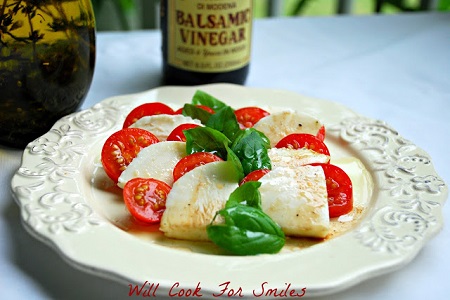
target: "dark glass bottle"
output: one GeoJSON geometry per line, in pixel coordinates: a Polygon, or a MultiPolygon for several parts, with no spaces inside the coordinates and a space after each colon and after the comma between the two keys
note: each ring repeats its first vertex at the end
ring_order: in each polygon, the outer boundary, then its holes
{"type": "Polygon", "coordinates": [[[20,0],[1,0],[0,5],[0,52],[0,144],[21,148],[48,131],[59,118],[78,110],[88,92],[92,80],[95,61],[95,20],[90,0],[59,0],[55,1],[39,0],[30,1],[20,0]]]}
{"type": "Polygon", "coordinates": [[[162,37],[163,81],[165,85],[194,85],[223,82],[227,83],[244,84],[248,75],[251,49],[252,17],[253,11],[252,0],[239,0],[220,2],[213,0],[162,0],[160,13],[162,37]]]}

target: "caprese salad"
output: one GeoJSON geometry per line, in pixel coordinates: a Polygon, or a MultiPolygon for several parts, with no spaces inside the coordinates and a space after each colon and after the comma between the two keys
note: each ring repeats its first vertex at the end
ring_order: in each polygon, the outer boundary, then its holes
{"type": "Polygon", "coordinates": [[[288,109],[275,112],[271,112],[259,107],[246,107],[235,109],[208,93],[198,90],[190,102],[177,110],[161,102],[146,103],[135,108],[126,117],[122,129],[112,134],[105,142],[101,154],[101,161],[105,172],[123,191],[124,202],[132,216],[141,222],[152,224],[159,223],[160,229],[167,237],[172,238],[199,241],[210,241],[236,255],[252,255],[266,253],[277,253],[284,246],[286,236],[324,238],[330,233],[330,219],[349,213],[353,208],[353,198],[352,183],[348,175],[340,168],[330,163],[330,153],[325,143],[325,127],[320,121],[309,115],[288,109]]]}

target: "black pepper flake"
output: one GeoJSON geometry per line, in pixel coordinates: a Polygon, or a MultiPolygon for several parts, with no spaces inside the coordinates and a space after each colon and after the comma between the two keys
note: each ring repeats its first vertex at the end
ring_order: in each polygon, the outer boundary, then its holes
{"type": "Polygon", "coordinates": [[[300,123],[297,125],[300,127],[302,127],[302,124],[300,123]]]}

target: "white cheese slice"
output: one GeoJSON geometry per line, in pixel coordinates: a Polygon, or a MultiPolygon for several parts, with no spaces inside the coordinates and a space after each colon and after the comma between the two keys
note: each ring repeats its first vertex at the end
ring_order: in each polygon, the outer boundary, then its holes
{"type": "Polygon", "coordinates": [[[287,236],[310,237],[323,238],[327,236],[330,226],[326,185],[324,172],[321,167],[309,166],[302,166],[297,168],[281,167],[275,168],[260,179],[261,185],[260,189],[262,207],[263,211],[271,217],[274,221],[280,225],[283,231],[287,236]]]}
{"type": "Polygon", "coordinates": [[[273,113],[261,119],[255,124],[253,128],[260,131],[266,135],[271,142],[271,146],[274,147],[281,139],[290,134],[295,133],[307,133],[315,135],[323,124],[317,119],[309,115],[291,110],[285,110],[279,112],[273,113]]]}
{"type": "Polygon", "coordinates": [[[121,188],[123,188],[127,181],[137,177],[144,178],[154,178],[163,181],[171,186],[173,183],[173,169],[180,159],[186,156],[186,147],[184,142],[168,141],[156,143],[142,149],[122,173],[119,178],[117,185],[121,188]]]}
{"type": "Polygon", "coordinates": [[[217,211],[223,208],[230,195],[237,187],[235,171],[231,162],[223,161],[217,161],[196,168],[182,176],[174,183],[166,201],[166,209],[161,220],[160,229],[168,237],[187,240],[191,240],[204,241],[209,240],[206,231],[206,226],[210,224],[214,217],[217,211]]]}
{"type": "Polygon", "coordinates": [[[144,129],[152,133],[157,136],[160,141],[165,141],[170,133],[178,126],[185,123],[201,125],[201,122],[188,116],[178,115],[173,115],[162,114],[158,115],[148,116],[143,117],[130,126],[131,127],[144,129]]]}
{"type": "Polygon", "coordinates": [[[281,148],[272,148],[268,150],[268,154],[272,164],[273,169],[280,166],[293,168],[313,163],[325,163],[329,162],[330,158],[328,155],[321,154],[306,148],[299,149],[281,148]]]}

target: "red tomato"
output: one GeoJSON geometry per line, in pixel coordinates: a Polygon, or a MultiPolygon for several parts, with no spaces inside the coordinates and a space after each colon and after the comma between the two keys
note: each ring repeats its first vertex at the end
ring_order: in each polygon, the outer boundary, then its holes
{"type": "Polygon", "coordinates": [[[319,130],[317,134],[316,135],[317,138],[323,142],[325,139],[326,134],[325,127],[322,125],[319,130]]]}
{"type": "Polygon", "coordinates": [[[157,137],[148,131],[143,129],[135,128],[125,128],[114,133],[107,139],[103,146],[101,154],[101,160],[106,174],[116,183],[121,174],[137,155],[141,149],[159,141],[157,137]]]}
{"type": "Polygon", "coordinates": [[[220,157],[208,152],[196,152],[185,157],[180,160],[175,166],[173,172],[173,176],[175,182],[177,180],[186,173],[192,170],[196,167],[212,162],[217,161],[223,161],[220,157]]]}
{"type": "Polygon", "coordinates": [[[242,180],[239,185],[241,185],[247,182],[252,181],[257,181],[271,170],[267,169],[257,169],[259,170],[255,170],[246,175],[242,180]]]}
{"type": "Polygon", "coordinates": [[[353,207],[353,193],[352,184],[351,180],[344,170],[334,165],[330,164],[319,163],[315,163],[310,165],[318,166],[322,167],[326,178],[326,182],[328,197],[329,214],[330,218],[338,217],[342,215],[346,214],[352,211],[353,207]]]}
{"type": "Polygon", "coordinates": [[[194,128],[200,126],[197,124],[185,123],[187,124],[182,124],[173,129],[171,133],[168,135],[167,140],[168,141],[181,141],[185,142],[186,140],[186,138],[183,132],[185,130],[194,128]]]}
{"type": "Polygon", "coordinates": [[[324,142],[315,136],[310,134],[302,133],[293,133],[295,134],[290,134],[285,137],[278,142],[275,147],[278,148],[286,148],[297,149],[306,148],[314,151],[318,153],[324,154],[329,156],[330,154],[328,149],[324,142]]]}
{"type": "Polygon", "coordinates": [[[166,198],[171,189],[169,185],[164,182],[151,178],[133,178],[126,183],[123,190],[123,197],[126,206],[134,218],[145,223],[155,223],[159,222],[165,209],[166,198]]]}
{"type": "Polygon", "coordinates": [[[173,109],[168,106],[165,104],[158,102],[154,102],[150,103],[146,103],[139,106],[133,109],[127,116],[124,122],[123,127],[123,128],[127,128],[141,118],[145,116],[149,116],[161,114],[166,114],[173,115],[174,113],[173,109]]]}
{"type": "MultiPolygon", "coordinates": [[[[200,108],[212,114],[216,113],[215,112],[213,109],[205,105],[196,105],[196,107],[200,108]]],[[[176,110],[174,114],[182,114],[183,108],[183,107],[176,110]]]]}
{"type": "Polygon", "coordinates": [[[270,113],[260,108],[256,107],[246,107],[235,110],[235,114],[238,122],[241,128],[241,129],[253,127],[255,123],[256,123],[262,118],[269,115],[270,113]]]}

